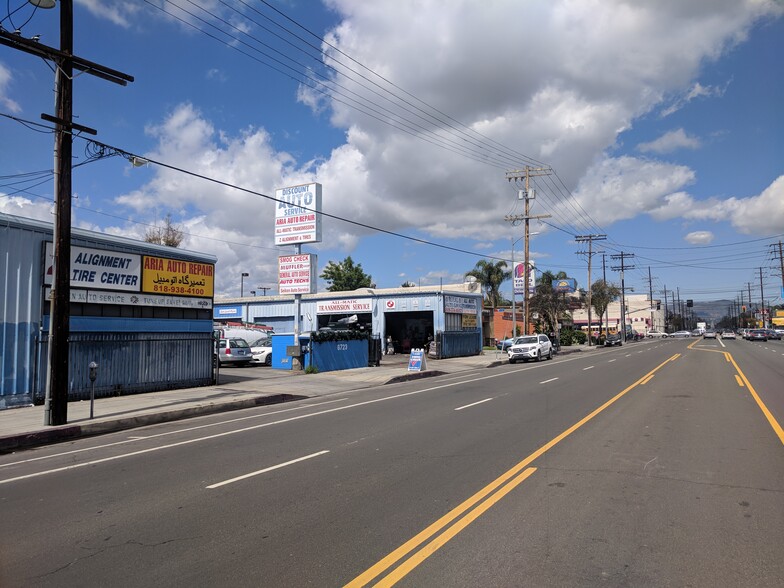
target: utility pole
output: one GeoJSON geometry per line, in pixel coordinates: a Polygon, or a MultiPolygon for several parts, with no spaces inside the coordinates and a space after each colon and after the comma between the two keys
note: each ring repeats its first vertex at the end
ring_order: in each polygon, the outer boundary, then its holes
{"type": "MultiPolygon", "coordinates": [[[[781,280],[781,297],[784,298],[784,247],[781,240],[779,240],[778,244],[778,258],[780,262],[781,280]]],[[[774,248],[774,258],[776,253],[774,248]]],[[[771,247],[775,247],[774,243],[771,247]]]]}
{"type": "Polygon", "coordinates": [[[763,288],[763,277],[762,273],[763,269],[761,266],[759,269],[759,275],[761,295],[761,310],[762,328],[766,328],[767,323],[765,317],[764,289],[763,288]]]}
{"type": "Polygon", "coordinates": [[[257,286],[257,290],[261,290],[263,291],[263,295],[266,296],[266,293],[267,291],[272,289],[272,287],[257,286]]]}
{"type": "MultiPolygon", "coordinates": [[[[95,130],[72,122],[73,93],[72,82],[74,69],[123,86],[135,79],[131,76],[73,55],[73,0],[60,0],[60,50],[49,47],[32,40],[0,30],[0,44],[16,49],[52,62],[55,67],[55,91],[56,97],[55,116],[41,114],[42,119],[55,124],[54,169],[55,218],[53,235],[54,271],[50,300],[47,382],[44,414],[46,425],[62,425],[67,423],[67,410],[69,379],[69,356],[68,341],[70,325],[70,273],[71,229],[72,167],[72,136],[75,131],[96,134],[95,130]]],[[[37,6],[44,8],[55,6],[39,2],[37,6]]]]}
{"type": "Polygon", "coordinates": [[[668,314],[668,305],[667,294],[666,283],[663,290],[665,306],[664,304],[664,321],[663,332],[665,333],[667,332],[668,314]]]}
{"type": "MultiPolygon", "coordinates": [[[[609,321],[608,314],[609,303],[605,309],[605,310],[603,319],[604,325],[604,330],[605,340],[606,340],[608,333],[609,321]]],[[[606,253],[602,251],[602,263],[603,279],[605,286],[607,285],[606,270],[606,253]]]]}
{"type": "Polygon", "coordinates": [[[588,252],[588,273],[587,296],[588,333],[588,345],[592,346],[592,319],[591,315],[592,307],[592,291],[591,274],[593,250],[592,249],[592,244],[594,240],[606,240],[606,235],[592,235],[576,236],[575,239],[579,244],[586,241],[589,243],[588,252]]]}
{"type": "Polygon", "coordinates": [[[530,188],[530,177],[551,175],[552,171],[551,167],[536,167],[526,166],[521,170],[506,171],[507,180],[516,182],[524,180],[524,189],[518,192],[518,199],[524,199],[524,215],[506,215],[505,220],[515,225],[524,219],[524,258],[525,278],[524,301],[524,334],[528,335],[529,321],[529,293],[530,267],[529,240],[530,240],[529,221],[533,219],[551,218],[551,215],[530,216],[530,200],[535,198],[535,194],[530,188]]]}
{"type": "Polygon", "coordinates": [[[648,270],[649,293],[650,309],[650,328],[653,329],[654,327],[654,307],[652,283],[651,269],[649,265],[648,270]]]}
{"type": "Polygon", "coordinates": [[[625,288],[624,273],[626,269],[634,269],[635,265],[625,265],[625,258],[633,258],[634,254],[622,252],[619,254],[611,255],[611,259],[620,259],[621,262],[620,266],[614,266],[611,268],[615,271],[620,271],[621,283],[621,325],[623,333],[622,338],[623,342],[626,342],[626,316],[625,293],[625,288]]]}

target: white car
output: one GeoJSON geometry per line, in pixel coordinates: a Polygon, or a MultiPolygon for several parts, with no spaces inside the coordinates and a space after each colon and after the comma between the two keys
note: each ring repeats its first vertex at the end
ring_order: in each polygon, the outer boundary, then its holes
{"type": "Polygon", "coordinates": [[[507,349],[510,365],[519,360],[526,362],[530,360],[534,360],[539,361],[543,358],[552,359],[553,355],[553,348],[552,343],[547,335],[539,334],[537,335],[523,336],[516,339],[514,344],[507,349]]]}
{"type": "Polygon", "coordinates": [[[668,336],[666,333],[658,331],[652,330],[647,332],[646,336],[649,338],[667,338],[668,336]]]}
{"type": "Polygon", "coordinates": [[[724,339],[736,339],[736,334],[731,330],[723,330],[721,334],[721,338],[724,339]]]}
{"type": "Polygon", "coordinates": [[[250,345],[252,356],[252,363],[270,366],[272,365],[272,348],[271,339],[264,337],[251,342],[250,345]]]}

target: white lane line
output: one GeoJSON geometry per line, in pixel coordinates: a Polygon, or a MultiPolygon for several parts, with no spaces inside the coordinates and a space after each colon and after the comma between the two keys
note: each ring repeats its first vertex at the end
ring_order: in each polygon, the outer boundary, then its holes
{"type": "Polygon", "coordinates": [[[206,486],[206,489],[213,489],[265,473],[303,461],[322,455],[329,453],[329,450],[325,450],[305,456],[283,463],[250,473],[217,483],[212,485],[206,486]]]}
{"type": "Polygon", "coordinates": [[[723,348],[726,348],[726,346],[723,342],[721,338],[719,338],[718,341],[723,348]]]}
{"type": "Polygon", "coordinates": [[[294,407],[258,414],[236,418],[228,419],[196,426],[178,429],[162,433],[155,434],[144,437],[140,436],[129,436],[126,440],[47,455],[3,464],[0,464],[1,468],[44,460],[79,453],[112,447],[126,444],[141,440],[159,438],[206,428],[239,422],[251,419],[257,419],[293,411],[316,407],[337,402],[345,402],[347,398],[329,400],[318,403],[305,404],[294,407]]]}
{"type": "Polygon", "coordinates": [[[618,360],[616,359],[612,359],[608,360],[608,363],[614,362],[618,360]]]}
{"type": "Polygon", "coordinates": [[[494,398],[488,398],[483,400],[453,409],[456,411],[458,411],[484,403],[492,400],[494,398]]]}
{"type": "Polygon", "coordinates": [[[594,368],[594,366],[588,366],[590,367],[583,368],[583,371],[589,370],[594,368]]]}
{"type": "Polygon", "coordinates": [[[553,378],[540,382],[540,384],[545,384],[551,382],[552,382],[559,379],[560,378],[556,377],[554,378],[553,378]]]}
{"type": "Polygon", "coordinates": [[[632,354],[628,354],[624,357],[630,357],[631,355],[632,354]]]}

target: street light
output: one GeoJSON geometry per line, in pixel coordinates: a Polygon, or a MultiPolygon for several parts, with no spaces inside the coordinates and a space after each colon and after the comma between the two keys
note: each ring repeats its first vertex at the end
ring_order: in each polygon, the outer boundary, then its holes
{"type": "Polygon", "coordinates": [[[250,292],[253,297],[257,296],[256,295],[256,290],[251,290],[250,292]]]}
{"type": "Polygon", "coordinates": [[[245,272],[241,272],[241,295],[240,297],[242,298],[244,294],[244,278],[249,276],[249,273],[245,272]]]}

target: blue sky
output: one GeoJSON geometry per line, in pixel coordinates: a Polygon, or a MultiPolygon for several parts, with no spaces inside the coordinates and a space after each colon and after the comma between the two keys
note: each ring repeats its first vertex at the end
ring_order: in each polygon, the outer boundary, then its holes
{"type": "MultiPolygon", "coordinates": [[[[380,287],[457,282],[480,259],[512,259],[512,243],[523,235],[503,217],[523,213],[513,185],[505,171],[543,163],[556,173],[533,181],[537,192],[531,214],[551,216],[544,225],[532,222],[531,256],[539,268],[566,272],[585,287],[588,266],[573,235],[606,234],[608,239],[595,245],[608,254],[635,253],[625,284],[646,293],[649,266],[656,298],[665,286],[695,300],[734,299],[751,284],[753,299],[758,299],[760,266],[767,300],[780,303],[781,274],[771,246],[784,238],[784,4],[763,0],[636,3],[609,1],[330,1],[189,0],[134,2],[75,0],[74,53],[136,77],[126,88],[84,74],[74,80],[74,113],[79,123],[97,129],[99,141],[157,161],[272,196],[279,187],[315,181],[322,183],[324,212],[451,248],[428,245],[325,218],[323,243],[302,247],[318,255],[320,267],[351,255],[380,287]]],[[[244,290],[277,284],[277,256],[293,250],[274,247],[272,202],[156,165],[136,168],[120,157],[105,157],[76,168],[73,178],[75,226],[138,238],[168,214],[186,233],[183,248],[217,255],[216,296],[238,296],[241,272],[248,272],[244,290]]],[[[52,168],[52,133],[0,116],[0,211],[51,221],[52,176],[20,176],[52,168]]],[[[53,109],[53,72],[43,61],[0,45],[0,113],[35,122],[53,109]]],[[[35,10],[23,0],[11,0],[0,12],[3,28],[57,47],[59,10],[35,10]]],[[[74,144],[75,163],[87,161],[87,142],[78,137],[74,144]]],[[[612,262],[608,257],[608,280],[619,281],[612,262]]],[[[600,276],[601,256],[596,256],[593,279],[600,276]]]]}

